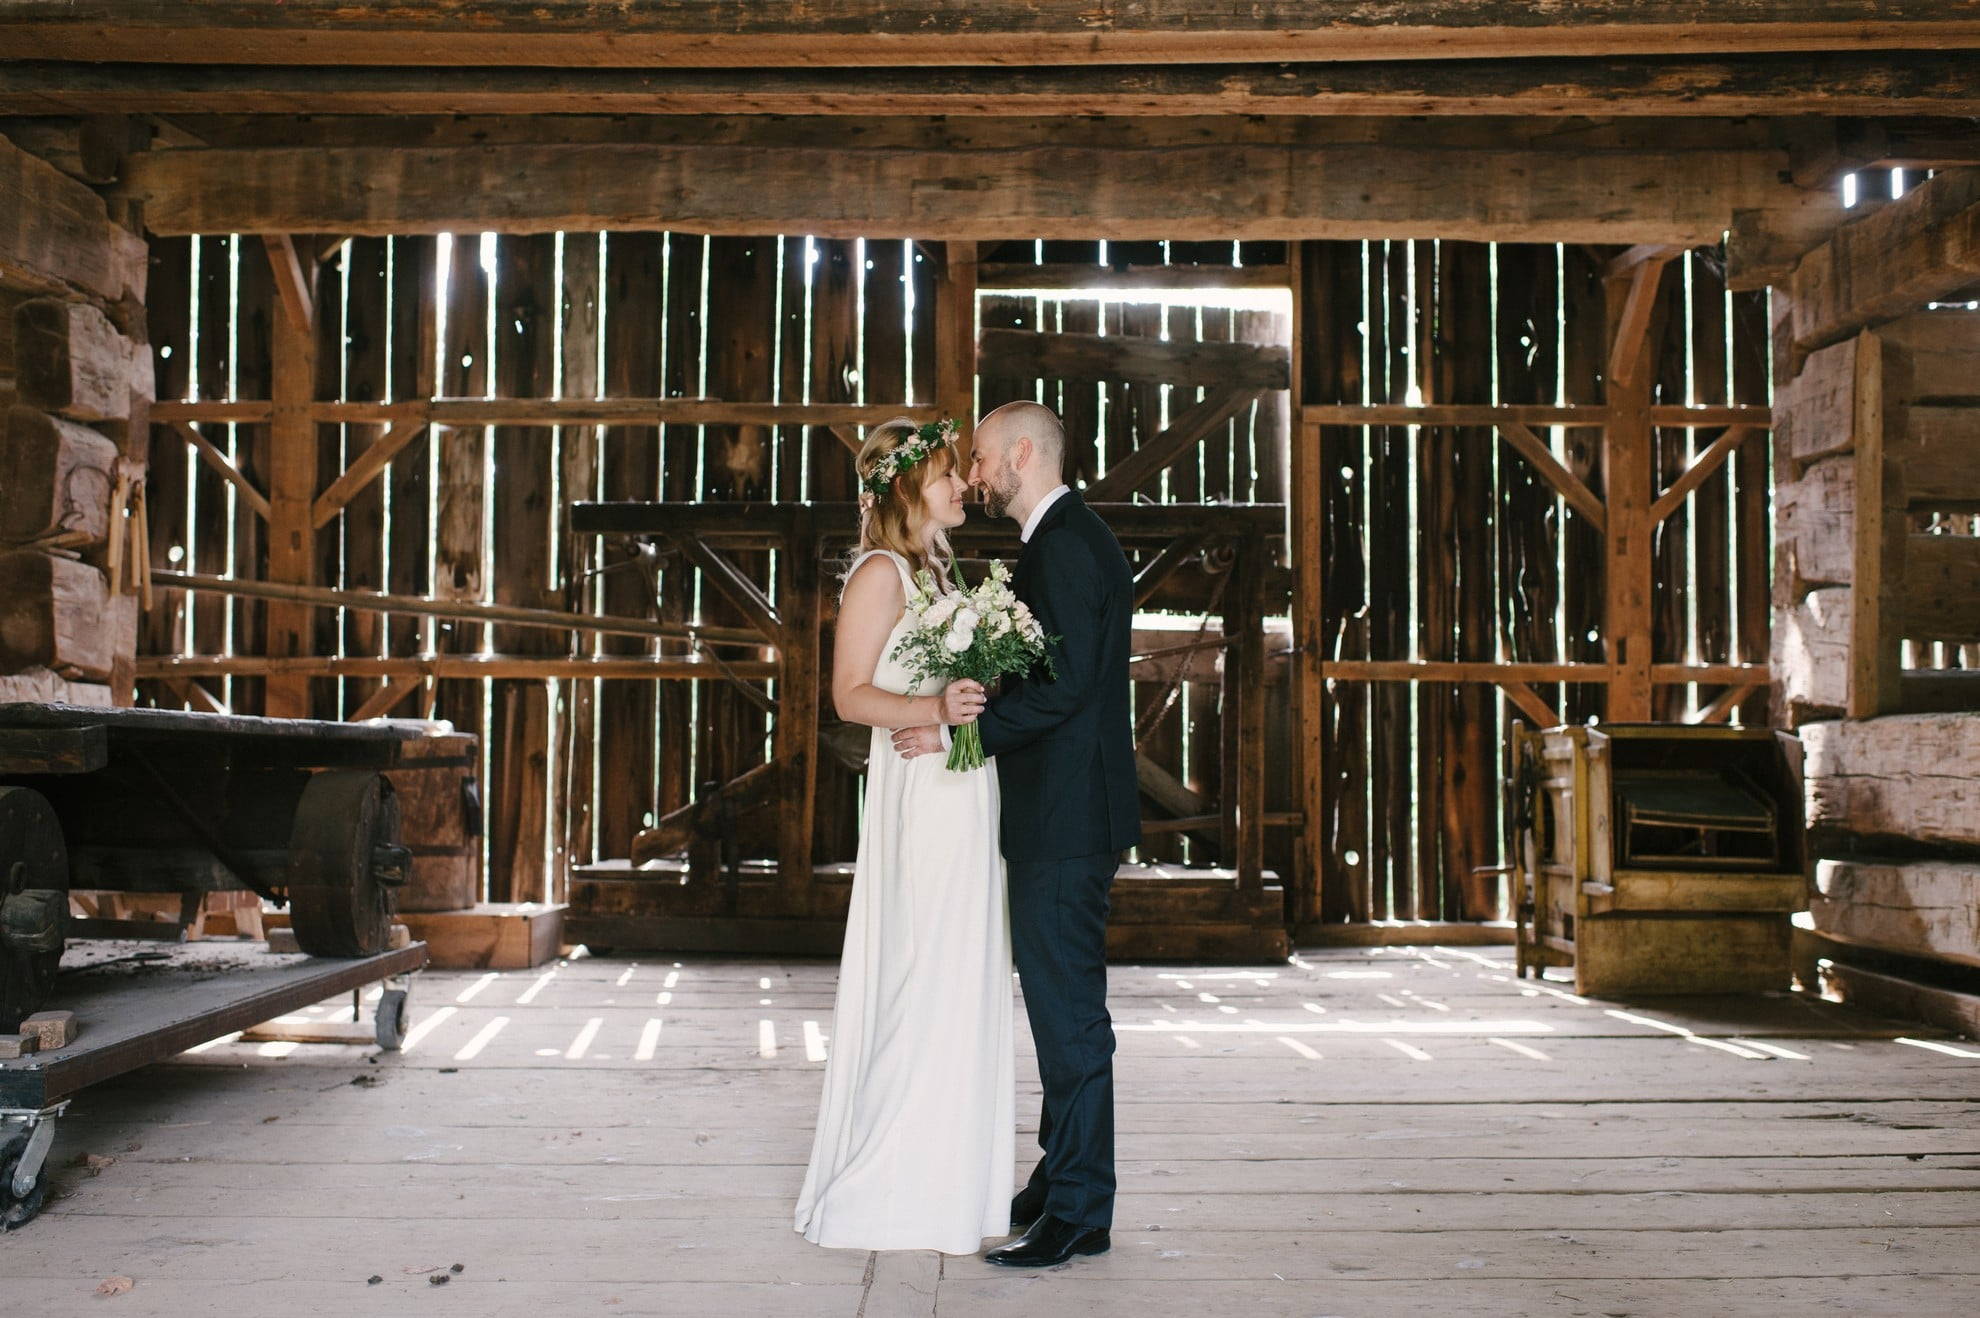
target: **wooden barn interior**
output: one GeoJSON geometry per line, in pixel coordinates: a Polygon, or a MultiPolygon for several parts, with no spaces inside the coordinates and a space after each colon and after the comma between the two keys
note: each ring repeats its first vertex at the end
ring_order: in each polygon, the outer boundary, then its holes
{"type": "MultiPolygon", "coordinates": [[[[995,0],[710,4],[0,0],[0,1178],[0,1295],[8,1312],[206,1312],[906,1314],[1964,1314],[1980,1293],[1980,210],[1980,8],[1968,0],[1019,4],[995,0]],[[1009,1275],[970,1257],[817,1250],[790,1230],[829,1040],[869,734],[830,708],[831,639],[865,429],[893,417],[970,419],[1015,398],[1053,406],[1069,431],[1065,476],[1113,527],[1135,570],[1134,710],[1145,842],[1122,860],[1110,923],[1122,1190],[1112,1253],[1042,1275],[1009,1275]]],[[[1016,529],[975,509],[954,539],[969,575],[1017,553],[1016,529]]],[[[1020,1012],[1019,1160],[1028,1171],[1039,1091],[1020,1012]]]]}

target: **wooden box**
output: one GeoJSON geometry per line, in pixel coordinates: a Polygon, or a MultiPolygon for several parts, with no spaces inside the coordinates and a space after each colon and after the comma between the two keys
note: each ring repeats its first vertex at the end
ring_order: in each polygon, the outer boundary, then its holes
{"type": "Polygon", "coordinates": [[[414,939],[428,943],[429,965],[440,968],[479,969],[528,969],[554,959],[562,952],[564,905],[484,903],[467,910],[436,912],[403,912],[399,917],[414,939]]]}
{"type": "Polygon", "coordinates": [[[1787,989],[1791,975],[1791,914],[1807,907],[1798,740],[1769,730],[1677,725],[1614,725],[1531,731],[1516,723],[1508,748],[1514,796],[1511,843],[1520,974],[1535,974],[1548,965],[1573,965],[1577,992],[1599,997],[1787,989]],[[1645,814],[1646,802],[1669,815],[1626,829],[1625,816],[1645,814]],[[1658,781],[1689,783],[1684,793],[1635,791],[1658,781]],[[1724,798],[1724,827],[1714,836],[1713,785],[1724,798]]]}

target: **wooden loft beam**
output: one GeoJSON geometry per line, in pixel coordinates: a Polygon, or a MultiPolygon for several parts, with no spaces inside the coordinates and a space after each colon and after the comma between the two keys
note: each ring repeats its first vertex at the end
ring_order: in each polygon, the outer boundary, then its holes
{"type": "Polygon", "coordinates": [[[1159,380],[1170,384],[1221,389],[1271,390],[1289,388],[1289,352],[1286,346],[1237,342],[1172,342],[1138,336],[1067,333],[1044,334],[1029,330],[987,329],[978,334],[977,369],[980,375],[1004,378],[1045,378],[1091,380],[1159,380]]]}
{"type": "Polygon", "coordinates": [[[1051,264],[985,263],[978,266],[978,287],[984,289],[1066,290],[1081,291],[1160,290],[1290,288],[1292,271],[1288,265],[1272,264],[1250,266],[1206,265],[1130,265],[1117,267],[1095,264],[1055,263],[1051,264]]]}
{"type": "Polygon", "coordinates": [[[1693,245],[1717,243],[1736,210],[1805,208],[1820,199],[1779,180],[1787,159],[1780,150],[1622,151],[1263,146],[1238,143],[1151,148],[1039,145],[1006,150],[678,145],[521,145],[456,148],[223,149],[139,153],[128,164],[124,189],[160,234],[321,232],[372,235],[489,229],[513,233],[612,228],[739,234],[788,231],[837,236],[997,239],[1015,232],[1043,238],[1398,238],[1693,245]]]}
{"type": "Polygon", "coordinates": [[[1846,225],[1800,260],[1789,282],[1786,332],[1795,368],[1808,354],[1868,328],[1921,309],[1930,301],[1954,295],[1980,281],[1980,168],[1944,171],[1857,221],[1846,225]]]}
{"type": "Polygon", "coordinates": [[[470,148],[629,146],[823,151],[1004,152],[1044,147],[1158,151],[1228,145],[1306,150],[1341,147],[1404,150],[1563,151],[1584,153],[1777,151],[1783,166],[1834,148],[1831,120],[1654,116],[1588,117],[1572,126],[1571,139],[1554,119],[1521,115],[1425,116],[1236,116],[1228,114],[1155,116],[991,115],[840,115],[662,114],[636,115],[491,113],[478,115],[290,114],[186,114],[173,119],[198,141],[152,139],[156,150],[293,150],[470,148]]]}
{"type": "Polygon", "coordinates": [[[1923,50],[1697,57],[1576,58],[1295,64],[950,68],[934,79],[919,70],[886,68],[664,69],[305,67],[208,64],[103,64],[32,61],[0,65],[0,113],[23,115],[145,114],[476,115],[549,114],[650,115],[950,115],[1051,116],[1321,115],[1740,116],[1751,115],[1980,116],[1980,86],[1969,74],[1970,54],[1923,50]]]}
{"type": "Polygon", "coordinates": [[[0,0],[0,44],[22,59],[316,65],[484,65],[700,67],[1070,64],[1415,59],[1881,49],[1948,49],[1980,46],[1980,20],[1965,0],[1745,0],[1739,5],[1702,6],[1691,0],[1583,0],[1570,11],[1539,9],[1520,0],[1402,0],[1377,6],[1346,0],[1266,0],[1218,6],[1042,4],[1029,0],[847,0],[796,7],[771,0],[729,5],[624,5],[621,0],[573,0],[524,6],[499,0],[453,0],[449,4],[354,7],[346,0],[289,0],[278,8],[248,0],[68,0],[54,18],[44,0],[0,0]]]}

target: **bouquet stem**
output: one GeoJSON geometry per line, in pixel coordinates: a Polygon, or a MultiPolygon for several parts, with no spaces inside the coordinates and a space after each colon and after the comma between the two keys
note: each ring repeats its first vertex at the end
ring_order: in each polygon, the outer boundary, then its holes
{"type": "Polygon", "coordinates": [[[952,732],[952,743],[946,763],[947,770],[960,772],[967,771],[983,767],[986,761],[981,742],[980,731],[975,722],[956,726],[952,732]]]}

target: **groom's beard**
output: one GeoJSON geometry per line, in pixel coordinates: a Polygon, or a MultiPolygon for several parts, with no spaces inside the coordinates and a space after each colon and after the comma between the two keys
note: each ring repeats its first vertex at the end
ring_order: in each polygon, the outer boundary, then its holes
{"type": "Polygon", "coordinates": [[[986,511],[993,517],[1003,517],[1019,492],[1021,484],[1015,472],[1005,471],[991,482],[986,483],[984,500],[986,511]]]}

